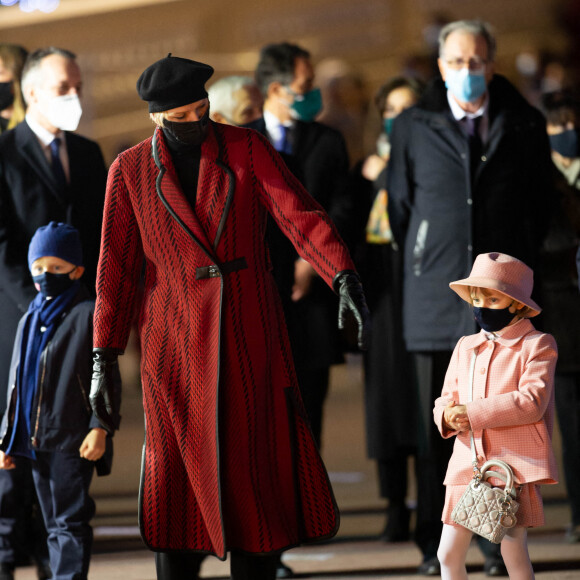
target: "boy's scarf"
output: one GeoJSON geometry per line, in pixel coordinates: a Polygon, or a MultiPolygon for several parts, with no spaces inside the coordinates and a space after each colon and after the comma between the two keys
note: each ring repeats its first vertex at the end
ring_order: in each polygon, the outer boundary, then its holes
{"type": "Polygon", "coordinates": [[[20,359],[17,374],[17,400],[12,437],[6,452],[8,455],[12,454],[35,458],[34,452],[30,445],[32,408],[38,383],[38,373],[41,356],[54,334],[62,316],[76,295],[81,284],[76,280],[70,288],[58,296],[47,300],[40,292],[31,303],[28,310],[28,315],[22,333],[22,341],[20,347],[20,359]]]}

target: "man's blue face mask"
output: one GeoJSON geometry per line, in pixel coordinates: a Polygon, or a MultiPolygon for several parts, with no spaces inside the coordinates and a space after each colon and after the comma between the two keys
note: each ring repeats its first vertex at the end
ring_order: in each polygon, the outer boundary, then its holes
{"type": "Polygon", "coordinates": [[[487,85],[483,70],[475,72],[471,71],[466,67],[457,70],[450,68],[446,68],[446,77],[445,84],[447,88],[453,95],[456,99],[462,102],[475,102],[487,91],[487,85]]]}

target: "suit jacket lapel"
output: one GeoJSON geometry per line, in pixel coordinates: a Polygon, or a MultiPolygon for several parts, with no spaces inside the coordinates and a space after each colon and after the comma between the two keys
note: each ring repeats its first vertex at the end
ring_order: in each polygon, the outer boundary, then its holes
{"type": "Polygon", "coordinates": [[[19,151],[27,161],[31,168],[48,188],[58,199],[62,203],[66,205],[67,201],[65,193],[59,189],[52,173],[52,170],[36,136],[30,128],[28,124],[24,121],[15,128],[16,134],[16,141],[19,151]]]}

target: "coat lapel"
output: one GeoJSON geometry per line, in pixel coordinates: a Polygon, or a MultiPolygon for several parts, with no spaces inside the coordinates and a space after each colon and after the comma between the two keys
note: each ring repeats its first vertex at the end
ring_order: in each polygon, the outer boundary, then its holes
{"type": "Polygon", "coordinates": [[[235,189],[235,175],[227,163],[227,155],[222,133],[216,124],[211,123],[209,133],[202,146],[202,156],[200,166],[196,210],[200,216],[204,216],[214,251],[217,247],[222,235],[233,200],[235,189]]]}
{"type": "Polygon", "coordinates": [[[29,165],[32,171],[36,173],[40,179],[58,199],[61,203],[66,204],[67,200],[64,192],[60,190],[54,178],[51,168],[36,136],[30,128],[28,124],[24,121],[16,127],[16,142],[18,150],[29,165]]]}
{"type": "MultiPolygon", "coordinates": [[[[165,206],[171,214],[201,248],[207,253],[211,253],[211,245],[205,232],[193,209],[187,201],[179,183],[174,167],[161,130],[156,129],[152,142],[152,154],[159,171],[156,183],[157,193],[165,206]]],[[[202,161],[200,165],[200,178],[203,165],[203,148],[202,150],[202,161]]]]}

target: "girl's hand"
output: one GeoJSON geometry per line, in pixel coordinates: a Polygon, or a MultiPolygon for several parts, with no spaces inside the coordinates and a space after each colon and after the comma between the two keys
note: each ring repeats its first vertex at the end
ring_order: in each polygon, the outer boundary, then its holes
{"type": "Polygon", "coordinates": [[[11,456],[6,455],[4,452],[0,451],[0,469],[6,469],[4,470],[14,469],[15,465],[13,460],[11,456]]]}
{"type": "Polygon", "coordinates": [[[462,432],[470,430],[470,425],[467,413],[467,410],[465,405],[456,404],[455,401],[450,401],[445,408],[444,411],[443,417],[445,425],[449,430],[462,432]]]}
{"type": "Polygon", "coordinates": [[[105,430],[100,428],[94,428],[86,436],[79,449],[81,457],[91,461],[96,461],[102,457],[106,449],[106,436],[107,434],[105,430]]]}

